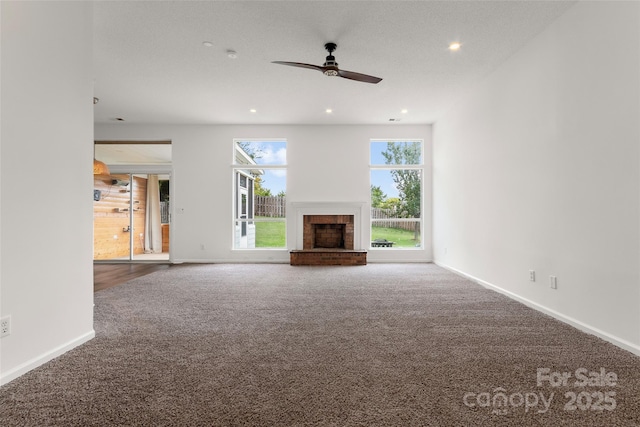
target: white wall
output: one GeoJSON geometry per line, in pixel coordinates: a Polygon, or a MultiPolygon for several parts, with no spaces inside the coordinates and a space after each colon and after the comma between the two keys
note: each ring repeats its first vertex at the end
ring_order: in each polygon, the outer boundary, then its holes
{"type": "MultiPolygon", "coordinates": [[[[232,164],[234,138],[285,138],[287,142],[287,202],[369,202],[370,195],[369,172],[369,144],[371,138],[419,138],[425,140],[425,225],[424,250],[369,251],[368,261],[428,261],[432,260],[431,241],[431,127],[402,125],[360,126],[313,126],[309,125],[271,126],[170,126],[117,124],[96,124],[95,131],[96,140],[145,140],[172,139],[173,173],[171,243],[171,255],[173,262],[289,262],[289,250],[232,250],[232,164]]],[[[288,249],[295,249],[294,228],[288,227],[288,249]]],[[[368,217],[363,226],[363,240],[370,240],[368,217]]]]}
{"type": "Polygon", "coordinates": [[[436,262],[494,286],[556,316],[602,336],[640,354],[639,211],[640,26],[638,2],[582,2],[577,4],[467,95],[434,126],[434,255],[436,262]],[[558,290],[549,288],[549,275],[558,276],[558,290]],[[537,282],[530,283],[528,270],[536,270],[537,282]]]}
{"type": "Polygon", "coordinates": [[[5,383],[32,368],[93,337],[92,204],[92,154],[93,150],[92,59],[92,5],[88,2],[17,2],[1,1],[0,5],[1,23],[1,62],[0,201],[0,316],[12,315],[12,334],[0,340],[0,382],[5,383]]]}

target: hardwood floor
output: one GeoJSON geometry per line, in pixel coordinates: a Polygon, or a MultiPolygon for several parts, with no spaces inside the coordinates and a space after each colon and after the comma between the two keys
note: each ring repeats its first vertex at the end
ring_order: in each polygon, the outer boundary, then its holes
{"type": "Polygon", "coordinates": [[[117,264],[110,264],[94,263],[94,292],[109,288],[126,282],[137,277],[143,276],[152,272],[169,268],[168,264],[117,264]]]}

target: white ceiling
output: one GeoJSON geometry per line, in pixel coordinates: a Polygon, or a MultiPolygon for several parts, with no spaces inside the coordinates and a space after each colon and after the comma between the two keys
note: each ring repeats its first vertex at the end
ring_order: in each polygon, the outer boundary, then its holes
{"type": "Polygon", "coordinates": [[[114,123],[115,118],[123,118],[126,123],[198,124],[389,124],[389,119],[400,119],[400,124],[432,124],[473,83],[485,76],[540,32],[575,2],[556,1],[387,1],[97,1],[94,7],[94,40],[95,96],[101,100],[95,107],[95,122],[114,123]],[[322,46],[329,41],[339,44],[334,56],[342,69],[382,77],[383,81],[376,85],[323,75],[317,71],[272,64],[275,60],[322,64],[327,53],[322,46]],[[461,41],[462,49],[454,54],[446,48],[451,41],[461,41]],[[227,57],[229,48],[238,52],[236,60],[227,57]],[[202,46],[208,40],[213,46],[202,46]],[[329,107],[334,113],[324,113],[329,107]]]}

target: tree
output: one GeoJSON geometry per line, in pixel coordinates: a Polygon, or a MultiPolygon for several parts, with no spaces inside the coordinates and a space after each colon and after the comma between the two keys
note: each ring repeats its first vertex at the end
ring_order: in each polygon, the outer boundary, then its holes
{"type": "Polygon", "coordinates": [[[382,208],[382,204],[386,201],[387,195],[383,192],[379,186],[373,186],[372,184],[371,189],[371,199],[372,207],[377,208],[382,208]]]}
{"type": "MultiPolygon", "coordinates": [[[[421,210],[421,180],[420,171],[415,169],[403,169],[399,168],[390,170],[390,172],[398,190],[399,196],[399,202],[396,213],[398,218],[420,218],[421,210]]],[[[421,144],[416,141],[405,141],[401,142],[387,142],[387,150],[381,153],[385,159],[385,163],[391,165],[416,165],[421,164],[421,144]]],[[[414,238],[417,241],[419,233],[419,223],[415,221],[414,238]]]]}
{"type": "Polygon", "coordinates": [[[261,158],[264,153],[261,147],[251,143],[250,141],[239,141],[237,144],[249,157],[255,161],[261,158]]]}
{"type": "Polygon", "coordinates": [[[165,201],[169,201],[170,195],[170,185],[169,180],[159,180],[160,201],[164,202],[165,201]]]}
{"type": "MultiPolygon", "coordinates": [[[[398,214],[400,218],[419,218],[421,206],[421,179],[419,170],[411,169],[399,169],[391,169],[390,172],[398,190],[400,202],[398,214]]],[[[416,165],[421,163],[421,144],[416,141],[407,141],[403,142],[387,142],[387,150],[381,153],[385,159],[385,163],[391,165],[416,165]]]]}
{"type": "Polygon", "coordinates": [[[271,190],[267,188],[263,187],[263,181],[262,176],[256,174],[252,174],[254,175],[254,194],[257,196],[272,196],[271,190]]]}
{"type": "Polygon", "coordinates": [[[391,197],[393,198],[388,198],[383,201],[380,206],[380,208],[396,213],[400,211],[401,203],[400,199],[395,197],[391,197]]]}

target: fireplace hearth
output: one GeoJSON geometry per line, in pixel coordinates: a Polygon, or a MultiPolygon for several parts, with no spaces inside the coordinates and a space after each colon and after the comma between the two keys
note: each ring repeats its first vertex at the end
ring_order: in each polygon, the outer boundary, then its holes
{"type": "Polygon", "coordinates": [[[291,251],[291,265],[366,265],[366,250],[354,250],[354,240],[355,222],[354,215],[340,214],[314,214],[312,215],[303,215],[303,249],[291,251]]]}

